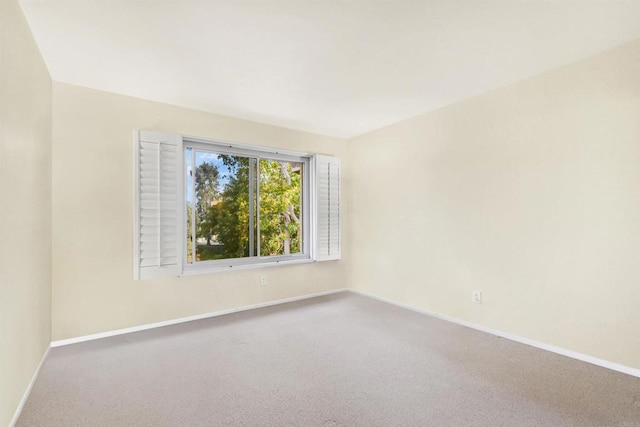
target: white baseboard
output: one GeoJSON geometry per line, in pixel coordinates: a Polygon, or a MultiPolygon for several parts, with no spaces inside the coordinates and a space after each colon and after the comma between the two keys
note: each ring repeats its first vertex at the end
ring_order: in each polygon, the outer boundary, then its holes
{"type": "Polygon", "coordinates": [[[580,353],[533,340],[483,326],[418,308],[364,292],[352,289],[347,289],[347,291],[365,296],[387,303],[433,317],[484,332],[517,342],[572,358],[595,365],[640,378],[640,369],[630,367],[602,359],[580,353]]]}
{"type": "Polygon", "coordinates": [[[51,346],[48,346],[45,351],[32,377],[32,378],[25,391],[22,398],[19,403],[9,424],[9,427],[14,427],[17,422],[26,403],[29,397],[33,387],[36,381],[47,358],[50,351],[51,346]]]}
{"type": "Polygon", "coordinates": [[[338,289],[300,296],[235,308],[186,317],[137,326],[110,331],[83,336],[55,341],[51,342],[51,347],[56,347],[79,343],[108,337],[142,331],[155,328],[214,317],[239,312],[281,304],[312,298],[346,291],[346,288],[338,289]]]}

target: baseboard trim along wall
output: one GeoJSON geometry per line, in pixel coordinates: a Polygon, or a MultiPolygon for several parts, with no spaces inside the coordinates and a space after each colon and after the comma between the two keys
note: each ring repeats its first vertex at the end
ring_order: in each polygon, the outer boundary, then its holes
{"type": "Polygon", "coordinates": [[[9,424],[9,427],[14,427],[17,422],[26,403],[29,397],[33,387],[49,354],[51,346],[48,346],[45,351],[33,375],[31,380],[26,389],[19,403],[9,424]]]}
{"type": "Polygon", "coordinates": [[[348,290],[345,288],[338,289],[272,301],[246,306],[186,317],[126,328],[83,336],[55,341],[51,342],[51,347],[57,347],[119,335],[142,331],[150,329],[214,317],[239,312],[282,304],[311,298],[343,292],[348,290]]]}
{"type": "Polygon", "coordinates": [[[351,289],[347,289],[347,291],[374,299],[436,318],[484,332],[507,339],[578,360],[609,369],[640,378],[640,369],[630,367],[609,361],[562,348],[547,344],[494,329],[470,322],[443,315],[394,301],[386,298],[380,297],[361,291],[351,289]]]}

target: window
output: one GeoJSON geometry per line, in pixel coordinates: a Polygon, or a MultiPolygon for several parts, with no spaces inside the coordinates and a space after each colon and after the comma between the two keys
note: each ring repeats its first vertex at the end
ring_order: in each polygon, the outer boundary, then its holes
{"type": "Polygon", "coordinates": [[[264,152],[253,152],[248,149],[206,143],[184,142],[186,201],[185,269],[217,267],[229,267],[246,264],[302,259],[310,259],[309,212],[309,173],[310,157],[264,152]]]}
{"type": "Polygon", "coordinates": [[[136,134],[136,199],[134,253],[134,277],[139,278],[173,276],[226,269],[287,263],[319,261],[340,258],[339,187],[339,162],[337,158],[208,141],[139,130],[136,134]]]}

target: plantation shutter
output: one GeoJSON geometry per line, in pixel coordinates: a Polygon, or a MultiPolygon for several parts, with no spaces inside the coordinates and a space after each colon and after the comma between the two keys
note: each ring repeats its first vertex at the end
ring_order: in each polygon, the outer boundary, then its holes
{"type": "Polygon", "coordinates": [[[317,198],[316,243],[316,253],[315,257],[316,261],[323,261],[340,259],[340,160],[334,157],[315,155],[317,198]]]}
{"type": "Polygon", "coordinates": [[[179,276],[182,272],[182,217],[183,213],[181,168],[182,156],[182,140],[181,136],[144,131],[137,131],[135,141],[135,202],[134,279],[142,279],[169,276],[179,276]]]}

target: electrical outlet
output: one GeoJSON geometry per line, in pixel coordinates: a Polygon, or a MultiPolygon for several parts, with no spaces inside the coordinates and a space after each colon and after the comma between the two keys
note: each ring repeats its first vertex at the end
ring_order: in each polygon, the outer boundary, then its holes
{"type": "Polygon", "coordinates": [[[482,292],[480,291],[473,291],[472,297],[472,301],[477,304],[482,304],[482,292]]]}
{"type": "Polygon", "coordinates": [[[262,275],[261,277],[260,275],[260,284],[261,286],[265,286],[268,285],[268,281],[266,276],[262,275]]]}

